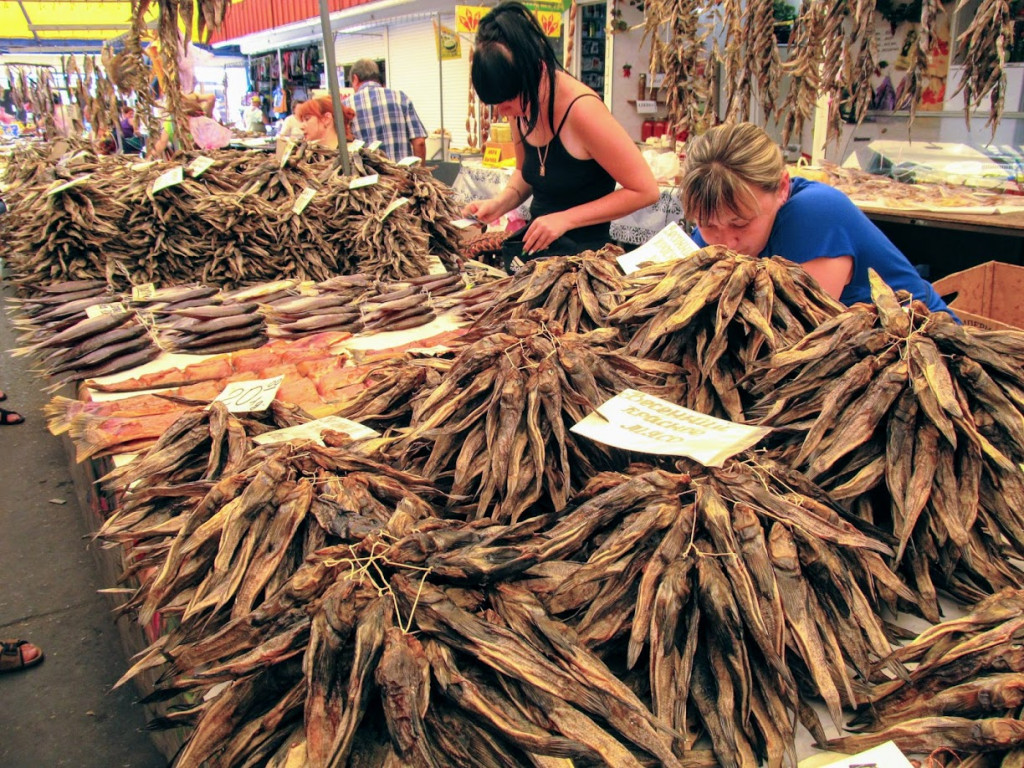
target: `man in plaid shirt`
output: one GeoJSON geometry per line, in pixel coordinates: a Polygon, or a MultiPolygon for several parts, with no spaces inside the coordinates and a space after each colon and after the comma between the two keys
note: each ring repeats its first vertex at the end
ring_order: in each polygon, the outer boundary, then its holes
{"type": "Polygon", "coordinates": [[[382,87],[380,72],[377,63],[368,59],[360,59],[351,66],[350,75],[351,86],[357,91],[344,102],[356,111],[353,130],[356,139],[361,139],[368,143],[378,140],[382,142],[381,150],[394,162],[413,155],[426,160],[426,131],[410,99],[404,92],[382,87]]]}

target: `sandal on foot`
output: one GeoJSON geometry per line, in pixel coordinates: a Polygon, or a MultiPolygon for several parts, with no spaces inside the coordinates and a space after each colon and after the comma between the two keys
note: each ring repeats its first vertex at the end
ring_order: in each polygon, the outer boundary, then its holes
{"type": "Polygon", "coordinates": [[[7,400],[7,397],[6,393],[1,390],[0,391],[0,402],[7,400]]]}
{"type": "Polygon", "coordinates": [[[16,412],[0,408],[0,426],[9,425],[15,425],[23,423],[25,420],[23,416],[16,412]]]}
{"type": "Polygon", "coordinates": [[[43,652],[39,647],[23,640],[5,640],[0,642],[0,673],[19,671],[37,665],[43,661],[43,652]]]}

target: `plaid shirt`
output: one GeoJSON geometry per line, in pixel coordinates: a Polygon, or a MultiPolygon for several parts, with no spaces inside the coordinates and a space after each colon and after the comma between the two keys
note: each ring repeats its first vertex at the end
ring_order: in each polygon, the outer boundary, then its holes
{"type": "Polygon", "coordinates": [[[360,85],[358,91],[344,102],[355,110],[356,116],[353,126],[354,137],[368,143],[378,140],[382,142],[381,149],[393,162],[412,155],[411,138],[426,138],[427,133],[409,97],[404,92],[385,88],[372,80],[360,85]]]}

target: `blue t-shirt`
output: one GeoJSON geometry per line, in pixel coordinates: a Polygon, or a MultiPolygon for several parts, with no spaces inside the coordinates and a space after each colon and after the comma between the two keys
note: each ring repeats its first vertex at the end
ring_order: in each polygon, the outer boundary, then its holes
{"type": "MultiPolygon", "coordinates": [[[[763,258],[778,255],[796,263],[802,263],[823,257],[851,256],[853,260],[851,281],[843,290],[840,301],[847,306],[859,302],[871,302],[868,268],[873,268],[891,288],[907,291],[927,305],[930,311],[945,311],[953,314],[929,282],[923,279],[906,258],[864,213],[842,192],[822,183],[798,177],[792,179],[788,199],[779,209],[766,246],[759,256],[763,258]]],[[[707,244],[696,229],[692,235],[696,243],[702,247],[707,244]]]]}

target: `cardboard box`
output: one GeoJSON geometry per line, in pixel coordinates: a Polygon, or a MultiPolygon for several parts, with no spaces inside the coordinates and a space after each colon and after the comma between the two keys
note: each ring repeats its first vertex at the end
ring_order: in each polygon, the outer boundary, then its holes
{"type": "Polygon", "coordinates": [[[991,261],[947,276],[933,283],[934,288],[957,314],[965,324],[992,330],[1024,330],[1024,303],[1020,302],[1024,294],[1024,267],[995,261],[991,261]]]}

